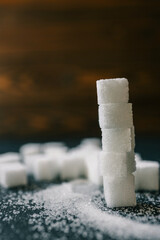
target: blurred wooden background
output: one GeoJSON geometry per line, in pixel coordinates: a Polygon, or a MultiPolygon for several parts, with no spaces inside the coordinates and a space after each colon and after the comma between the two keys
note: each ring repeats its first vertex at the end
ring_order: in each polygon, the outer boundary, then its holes
{"type": "Polygon", "coordinates": [[[134,120],[137,134],[160,134],[160,79],[160,0],[137,0],[133,1],[121,0],[114,1],[98,0],[72,0],[44,1],[22,0],[1,0],[0,5],[0,138],[7,137],[16,137],[21,138],[33,136],[68,137],[100,136],[100,131],[97,118],[96,88],[95,83],[97,79],[115,77],[127,77],[130,82],[130,101],[133,102],[134,120]]]}

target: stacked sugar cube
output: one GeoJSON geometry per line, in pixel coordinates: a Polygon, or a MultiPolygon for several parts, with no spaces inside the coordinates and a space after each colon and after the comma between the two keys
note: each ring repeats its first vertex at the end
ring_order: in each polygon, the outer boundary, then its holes
{"type": "Polygon", "coordinates": [[[114,78],[116,79],[97,80],[97,94],[99,109],[99,123],[102,133],[102,150],[100,154],[100,172],[103,177],[104,192],[106,201],[108,207],[136,206],[135,185],[135,181],[133,173],[136,169],[134,150],[135,141],[134,140],[134,131],[132,111],[132,104],[128,103],[129,95],[128,80],[124,78],[114,78]]]}

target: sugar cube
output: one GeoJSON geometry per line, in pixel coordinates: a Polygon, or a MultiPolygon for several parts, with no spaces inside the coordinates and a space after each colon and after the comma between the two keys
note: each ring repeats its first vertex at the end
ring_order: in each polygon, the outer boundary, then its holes
{"type": "Polygon", "coordinates": [[[99,106],[99,122],[100,128],[104,129],[107,128],[131,128],[133,125],[132,108],[132,104],[130,103],[111,103],[107,104],[104,104],[99,106]]]}
{"type": "Polygon", "coordinates": [[[24,155],[23,157],[23,161],[26,167],[27,173],[32,175],[33,173],[33,165],[35,161],[36,161],[39,156],[40,155],[41,157],[41,154],[32,154],[34,155],[24,155]]]}
{"type": "Polygon", "coordinates": [[[13,152],[6,152],[8,153],[0,154],[0,163],[15,162],[19,162],[21,159],[21,157],[19,153],[13,152]]]}
{"type": "Polygon", "coordinates": [[[97,90],[98,104],[113,103],[128,102],[129,97],[128,80],[125,78],[115,78],[111,79],[102,79],[97,81],[97,90]]]}
{"type": "Polygon", "coordinates": [[[27,177],[25,165],[17,162],[14,163],[6,163],[0,164],[0,183],[3,187],[7,188],[14,187],[22,185],[26,185],[27,183],[27,177]]]}
{"type": "Polygon", "coordinates": [[[61,164],[60,172],[60,176],[62,180],[71,180],[79,178],[84,177],[85,174],[86,176],[86,168],[84,158],[81,154],[79,155],[72,152],[67,154],[66,155],[63,160],[61,164]]]}
{"type": "MultiPolygon", "coordinates": [[[[81,169],[83,174],[82,174],[85,178],[89,178],[88,177],[90,171],[93,172],[92,167],[92,161],[93,157],[89,157],[93,155],[96,160],[97,163],[98,159],[98,155],[97,152],[101,151],[100,150],[100,146],[96,144],[92,144],[88,143],[90,144],[80,144],[80,145],[76,147],[71,149],[69,152],[69,154],[73,154],[71,155],[76,157],[75,158],[81,159],[81,162],[83,167],[81,169]],[[91,168],[90,170],[89,172],[89,168],[91,168]]],[[[93,161],[94,163],[94,160],[93,161]]]]}
{"type": "Polygon", "coordinates": [[[48,142],[50,143],[46,143],[41,146],[41,149],[43,153],[53,155],[55,156],[56,154],[56,156],[62,153],[62,154],[66,152],[67,152],[68,149],[66,145],[62,142],[48,142]]]}
{"type": "Polygon", "coordinates": [[[110,152],[128,152],[132,151],[134,147],[133,132],[132,128],[112,128],[110,129],[103,129],[102,132],[102,147],[103,151],[110,152]]]}
{"type": "Polygon", "coordinates": [[[90,152],[86,158],[87,173],[87,177],[89,181],[97,185],[103,185],[103,178],[100,174],[99,161],[99,155],[100,151],[98,150],[96,151],[94,151],[90,152]]]}
{"type": "Polygon", "coordinates": [[[22,156],[28,155],[31,155],[40,153],[41,149],[41,144],[35,143],[26,143],[28,144],[24,144],[22,147],[21,145],[20,152],[22,156]]]}
{"type": "Polygon", "coordinates": [[[138,190],[155,191],[159,191],[159,163],[154,161],[147,161],[141,160],[143,161],[137,161],[137,169],[135,173],[134,172],[135,178],[135,189],[138,190]]]}
{"type": "Polygon", "coordinates": [[[39,181],[49,181],[53,180],[57,178],[60,172],[60,168],[59,163],[57,160],[58,159],[53,158],[50,156],[45,155],[41,154],[42,155],[37,156],[35,160],[33,162],[33,170],[32,170],[34,178],[39,181]]]}
{"type": "Polygon", "coordinates": [[[41,153],[42,154],[37,154],[24,156],[24,162],[26,166],[27,172],[29,174],[34,176],[36,180],[51,180],[56,178],[59,173],[60,157],[58,156],[54,156],[41,153]],[[48,172],[48,177],[47,174],[47,170],[48,172]]]}
{"type": "Polygon", "coordinates": [[[120,178],[109,178],[105,177],[103,178],[104,192],[105,197],[107,205],[110,208],[118,207],[135,206],[136,204],[136,197],[134,187],[134,176],[131,174],[126,177],[120,178]]]}
{"type": "Polygon", "coordinates": [[[136,165],[134,157],[134,152],[126,153],[107,152],[101,151],[99,156],[100,166],[100,172],[102,176],[111,177],[124,177],[136,171],[136,165]]]}

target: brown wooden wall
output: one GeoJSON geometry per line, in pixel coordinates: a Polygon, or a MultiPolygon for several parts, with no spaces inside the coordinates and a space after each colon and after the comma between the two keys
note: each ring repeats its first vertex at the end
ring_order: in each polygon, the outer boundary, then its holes
{"type": "Polygon", "coordinates": [[[21,137],[50,135],[54,137],[69,136],[96,136],[100,134],[97,118],[96,90],[95,83],[97,79],[115,77],[127,77],[130,82],[130,101],[133,102],[134,120],[137,133],[160,133],[160,13],[160,0],[137,0],[133,1],[121,0],[114,1],[98,0],[68,0],[39,1],[27,0],[1,0],[0,5],[0,137],[9,136],[21,137]]]}

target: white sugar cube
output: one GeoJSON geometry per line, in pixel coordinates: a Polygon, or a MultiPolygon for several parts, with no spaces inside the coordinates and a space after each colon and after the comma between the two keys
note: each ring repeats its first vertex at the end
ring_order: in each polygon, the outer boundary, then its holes
{"type": "Polygon", "coordinates": [[[104,177],[103,179],[104,189],[104,193],[107,205],[109,208],[120,207],[134,206],[136,205],[136,201],[134,181],[134,176],[131,174],[126,177],[122,178],[110,178],[104,177]]]}
{"type": "MultiPolygon", "coordinates": [[[[93,157],[89,157],[93,155],[96,162],[98,161],[98,156],[97,152],[101,151],[100,150],[100,147],[96,144],[97,145],[93,144],[88,143],[90,144],[80,144],[80,145],[76,147],[71,149],[69,152],[69,154],[73,154],[71,155],[76,157],[75,158],[81,159],[82,167],[81,166],[82,171],[82,175],[86,178],[88,178],[89,172],[94,172],[93,171],[92,165],[92,161],[93,157]],[[91,168],[90,171],[89,170],[89,168],[91,168]]],[[[95,181],[97,181],[96,179],[95,181]]],[[[93,161],[94,163],[94,160],[93,161]]],[[[96,170],[97,172],[97,169],[96,170]]]]}
{"type": "Polygon", "coordinates": [[[100,128],[104,129],[107,128],[131,128],[133,125],[132,108],[132,104],[130,103],[112,103],[108,104],[104,104],[99,106],[99,122],[100,128]]]}
{"type": "Polygon", "coordinates": [[[100,169],[100,173],[102,176],[111,177],[125,177],[129,174],[133,173],[136,169],[136,165],[133,152],[127,153],[119,153],[113,152],[115,153],[101,151],[99,157],[100,169]]]}
{"type": "Polygon", "coordinates": [[[87,177],[89,181],[97,185],[103,185],[103,178],[100,174],[99,161],[99,155],[100,151],[99,150],[97,151],[93,151],[89,153],[86,157],[87,174],[87,177]]]}
{"type": "Polygon", "coordinates": [[[24,165],[20,163],[16,163],[16,162],[14,163],[8,163],[0,164],[0,183],[3,187],[7,188],[19,186],[28,184],[27,183],[27,180],[26,169],[24,165]]]}
{"type": "Polygon", "coordinates": [[[50,180],[54,179],[59,175],[60,169],[60,156],[55,156],[44,154],[33,154],[35,155],[30,155],[24,156],[24,163],[25,163],[28,174],[34,175],[35,179],[38,180],[50,180]]]}
{"type": "Polygon", "coordinates": [[[34,154],[32,155],[27,155],[23,156],[23,161],[26,167],[27,171],[27,173],[32,175],[33,173],[33,165],[39,155],[41,156],[41,154],[34,154]]]}
{"type": "Polygon", "coordinates": [[[81,154],[70,153],[66,154],[66,155],[61,163],[60,174],[61,179],[64,180],[71,180],[79,178],[84,177],[85,174],[86,176],[86,168],[84,158],[81,154]]]}
{"type": "Polygon", "coordinates": [[[32,170],[34,178],[39,181],[49,181],[53,180],[57,178],[60,172],[60,168],[58,160],[49,156],[41,154],[42,155],[37,156],[35,160],[33,162],[33,170],[32,170]]]}
{"type": "Polygon", "coordinates": [[[83,143],[79,145],[74,149],[77,149],[82,155],[86,156],[91,152],[95,151],[99,151],[101,148],[99,144],[88,143],[86,144],[83,143]]]}
{"type": "Polygon", "coordinates": [[[23,162],[25,163],[27,171],[27,173],[32,175],[33,174],[34,162],[38,159],[40,158],[40,160],[43,155],[44,157],[44,154],[42,154],[38,153],[40,154],[26,155],[23,157],[23,162]]]}
{"type": "Polygon", "coordinates": [[[19,153],[13,152],[6,152],[8,153],[0,154],[0,163],[4,163],[11,162],[9,163],[14,162],[19,162],[21,159],[21,157],[19,153]]]}
{"type": "Polygon", "coordinates": [[[133,150],[134,148],[134,142],[133,129],[131,128],[113,128],[111,129],[103,129],[102,132],[102,149],[107,152],[129,152],[133,150]]]}
{"type": "Polygon", "coordinates": [[[128,80],[125,78],[115,78],[111,79],[105,79],[99,80],[95,83],[97,83],[97,92],[98,104],[113,103],[128,102],[129,97],[128,80]]]}
{"type": "Polygon", "coordinates": [[[135,189],[138,190],[155,191],[159,191],[159,163],[157,162],[151,161],[147,161],[141,160],[143,161],[137,161],[137,169],[135,173],[134,172],[135,178],[135,189]]]}
{"type": "Polygon", "coordinates": [[[26,144],[25,143],[22,147],[21,145],[20,152],[22,156],[37,154],[40,153],[41,149],[41,144],[35,143],[30,143],[26,144]]]}
{"type": "Polygon", "coordinates": [[[66,152],[67,152],[68,148],[66,146],[63,142],[48,142],[50,143],[46,143],[41,146],[41,149],[43,153],[52,155],[56,156],[62,153],[62,154],[66,152]]]}

